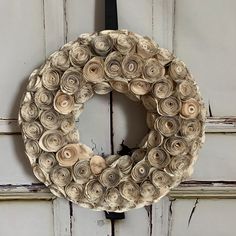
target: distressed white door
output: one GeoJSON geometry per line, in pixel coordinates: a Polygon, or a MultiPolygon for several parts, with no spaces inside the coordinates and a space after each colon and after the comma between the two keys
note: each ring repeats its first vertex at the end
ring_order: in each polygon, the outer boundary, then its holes
{"type": "MultiPolygon", "coordinates": [[[[193,176],[171,192],[169,196],[151,207],[125,212],[126,219],[115,222],[115,236],[135,235],[140,236],[196,236],[200,235],[215,236],[236,236],[234,220],[236,215],[236,155],[236,124],[234,99],[236,99],[236,62],[235,58],[236,48],[236,29],[234,25],[236,18],[236,1],[230,0],[117,0],[119,27],[153,37],[163,47],[168,48],[187,63],[200,86],[208,111],[207,132],[206,143],[202,151],[193,176]]],[[[80,33],[104,29],[104,0],[0,0],[0,7],[0,163],[0,235],[6,236],[19,235],[69,236],[86,235],[112,235],[110,220],[106,220],[103,212],[96,212],[78,207],[64,200],[54,198],[45,187],[34,178],[29,164],[24,154],[23,145],[16,122],[19,103],[29,73],[43,62],[47,56],[66,42],[77,38],[80,33]]],[[[83,142],[91,146],[95,152],[109,154],[113,150],[118,151],[123,139],[130,148],[136,146],[147,129],[143,126],[145,119],[145,112],[140,106],[115,93],[111,102],[109,96],[95,97],[87,106],[79,122],[83,142]]]]}

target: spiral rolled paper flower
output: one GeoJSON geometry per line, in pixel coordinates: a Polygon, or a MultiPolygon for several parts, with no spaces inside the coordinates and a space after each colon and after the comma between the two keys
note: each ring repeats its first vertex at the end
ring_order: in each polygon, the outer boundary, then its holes
{"type": "Polygon", "coordinates": [[[131,174],[132,179],[137,183],[139,183],[145,180],[147,177],[149,173],[150,169],[149,165],[144,161],[141,161],[139,162],[135,165],[134,166],[132,169],[131,174]]]}
{"type": "Polygon", "coordinates": [[[105,200],[108,205],[113,208],[113,207],[117,207],[121,205],[123,200],[123,199],[118,189],[116,188],[111,188],[107,190],[105,194],[105,200]]]}
{"type": "Polygon", "coordinates": [[[43,126],[47,129],[57,129],[59,128],[61,123],[61,119],[60,114],[53,109],[49,110],[47,110],[42,112],[40,116],[40,121],[43,126]]]}
{"type": "Polygon", "coordinates": [[[71,200],[76,201],[77,201],[83,197],[83,185],[76,183],[72,181],[72,182],[68,184],[65,188],[65,192],[66,194],[71,200]]]}
{"type": "Polygon", "coordinates": [[[126,174],[130,173],[131,169],[132,169],[133,161],[129,155],[123,155],[125,156],[121,156],[118,161],[117,165],[118,169],[122,172],[120,173],[126,174]]]}
{"type": "Polygon", "coordinates": [[[172,177],[170,175],[163,171],[159,170],[154,170],[152,173],[151,177],[151,181],[153,184],[155,186],[159,188],[166,188],[170,187],[173,183],[174,181],[172,177]]]}
{"type": "Polygon", "coordinates": [[[75,103],[79,104],[80,103],[84,103],[89,100],[89,99],[93,97],[94,93],[93,89],[91,84],[86,84],[82,86],[79,91],[76,92],[74,96],[75,98],[75,103]]]}
{"type": "Polygon", "coordinates": [[[45,88],[49,90],[51,90],[53,91],[58,89],[60,85],[60,80],[61,74],[60,70],[51,68],[48,68],[42,75],[42,83],[45,88]]]}
{"type": "Polygon", "coordinates": [[[123,34],[119,34],[119,35],[116,39],[115,48],[116,46],[116,48],[121,54],[126,55],[129,53],[131,53],[135,51],[135,48],[136,44],[134,40],[127,35],[123,34]]]}
{"type": "Polygon", "coordinates": [[[168,49],[162,48],[159,47],[157,51],[157,52],[156,56],[159,62],[163,65],[165,65],[172,61],[174,57],[173,55],[168,49]]]}
{"type": "Polygon", "coordinates": [[[109,35],[100,35],[95,37],[94,37],[91,42],[91,44],[95,53],[101,56],[106,56],[111,50],[113,46],[113,41],[109,35]]]}
{"type": "Polygon", "coordinates": [[[94,85],[93,84],[93,89],[96,94],[103,95],[110,93],[112,90],[111,85],[107,82],[100,82],[102,83],[98,83],[94,85]]]}
{"type": "Polygon", "coordinates": [[[32,122],[23,123],[22,127],[24,135],[30,139],[37,140],[40,138],[43,132],[43,128],[41,124],[39,122],[36,121],[32,122]]]}
{"type": "Polygon", "coordinates": [[[46,172],[50,172],[57,163],[55,156],[55,154],[54,153],[50,153],[44,152],[39,156],[38,161],[38,163],[42,170],[44,170],[46,172]]]}
{"type": "Polygon", "coordinates": [[[79,145],[77,144],[68,144],[59,150],[56,154],[56,158],[60,166],[68,167],[72,166],[78,161],[79,157],[79,145]]]}
{"type": "Polygon", "coordinates": [[[65,71],[61,78],[61,82],[60,85],[61,91],[65,93],[65,94],[72,95],[78,90],[83,81],[83,77],[81,72],[77,69],[73,68],[69,68],[69,69],[65,71]]]}
{"type": "Polygon", "coordinates": [[[57,111],[61,114],[65,115],[71,113],[73,110],[75,105],[74,98],[71,96],[60,91],[58,91],[54,98],[54,102],[53,105],[55,110],[57,111]]]}
{"type": "Polygon", "coordinates": [[[174,156],[181,155],[183,155],[187,153],[188,151],[189,150],[187,141],[184,138],[180,137],[171,136],[171,137],[167,139],[165,143],[165,147],[168,153],[174,156]]]}
{"type": "Polygon", "coordinates": [[[120,175],[118,169],[114,168],[108,168],[104,169],[99,178],[100,182],[103,186],[107,188],[111,188],[117,186],[119,184],[121,176],[120,178],[120,175]]]}
{"type": "Polygon", "coordinates": [[[50,177],[53,183],[58,186],[61,187],[63,187],[67,185],[71,182],[72,179],[71,172],[68,168],[57,166],[53,168],[53,169],[50,173],[50,177]]]}
{"type": "Polygon", "coordinates": [[[182,123],[182,125],[180,131],[183,136],[189,139],[194,139],[198,137],[201,131],[201,122],[199,120],[195,119],[190,119],[188,120],[184,120],[182,123]]]}
{"type": "Polygon", "coordinates": [[[42,83],[41,79],[39,75],[39,69],[37,69],[33,71],[30,76],[28,82],[27,87],[27,91],[34,92],[40,88],[42,87],[42,83]]]}
{"type": "Polygon", "coordinates": [[[157,51],[158,47],[158,46],[154,41],[147,37],[142,37],[138,40],[137,47],[137,53],[143,58],[149,58],[155,55],[157,51]]]}
{"type": "Polygon", "coordinates": [[[65,142],[64,134],[61,131],[57,130],[48,130],[44,132],[39,141],[39,145],[41,148],[43,150],[47,152],[56,152],[64,146],[65,142]]]}
{"type": "Polygon", "coordinates": [[[124,181],[119,184],[119,190],[122,197],[129,201],[134,202],[138,201],[138,200],[140,196],[140,190],[139,185],[135,183],[135,182],[131,180],[126,180],[128,181],[124,181]]]}
{"type": "Polygon", "coordinates": [[[137,163],[144,159],[145,156],[147,152],[148,151],[144,148],[140,148],[138,149],[133,152],[131,157],[135,164],[136,163],[137,163]]]}
{"type": "Polygon", "coordinates": [[[180,128],[180,124],[179,117],[177,116],[172,117],[166,116],[161,116],[157,118],[154,124],[154,127],[155,129],[160,131],[164,136],[169,137],[173,135],[177,134],[180,128]]]}
{"type": "Polygon", "coordinates": [[[61,51],[56,51],[51,57],[51,63],[52,67],[53,67],[62,71],[66,71],[70,66],[70,62],[68,52],[63,50],[59,50],[61,51]]]}
{"type": "Polygon", "coordinates": [[[39,114],[39,110],[37,106],[36,106],[34,102],[25,102],[27,103],[23,103],[22,107],[21,105],[20,116],[27,122],[34,121],[36,118],[37,120],[37,118],[39,114]]]}
{"type": "Polygon", "coordinates": [[[121,76],[122,74],[122,66],[121,68],[122,58],[123,60],[121,53],[115,51],[111,53],[106,57],[104,65],[105,72],[108,77],[113,79],[121,76]]]}
{"type": "Polygon", "coordinates": [[[156,198],[159,193],[159,189],[158,189],[149,181],[145,181],[141,184],[140,189],[141,196],[144,200],[145,201],[152,201],[156,198]]]}
{"type": "Polygon", "coordinates": [[[186,80],[182,81],[179,85],[178,83],[177,90],[179,95],[181,99],[187,99],[191,97],[194,97],[195,96],[197,92],[197,88],[193,81],[189,79],[190,80],[186,80]]]}
{"type": "Polygon", "coordinates": [[[69,117],[65,117],[62,121],[61,119],[60,127],[64,134],[67,134],[75,129],[76,129],[75,120],[74,116],[67,116],[69,117]]]}
{"type": "Polygon", "coordinates": [[[86,198],[92,202],[95,202],[103,196],[105,191],[104,192],[104,187],[96,180],[91,180],[85,185],[85,189],[84,194],[86,198]]]}
{"type": "Polygon", "coordinates": [[[36,163],[36,161],[42,151],[37,141],[29,139],[25,143],[25,151],[27,155],[28,156],[31,163],[31,165],[36,163]]]}
{"type": "Polygon", "coordinates": [[[150,82],[154,82],[158,80],[158,78],[160,78],[164,76],[165,74],[165,67],[160,64],[157,59],[153,58],[149,58],[149,59],[145,61],[143,68],[143,75],[146,80],[150,82]]]}
{"type": "Polygon", "coordinates": [[[169,164],[170,160],[170,156],[163,148],[155,147],[151,149],[148,154],[148,160],[151,165],[152,166],[159,169],[163,169],[164,168],[169,164]]]}
{"type": "Polygon", "coordinates": [[[139,95],[143,95],[147,94],[150,90],[151,88],[151,84],[147,81],[144,80],[140,78],[136,78],[138,79],[133,79],[130,83],[130,89],[134,94],[139,95]]]}
{"type": "Polygon", "coordinates": [[[122,62],[122,69],[124,74],[126,78],[131,79],[140,77],[142,72],[142,67],[143,65],[142,60],[140,56],[134,53],[135,54],[127,54],[124,58],[122,62]]]}
{"type": "Polygon", "coordinates": [[[147,112],[146,119],[146,123],[149,129],[154,129],[154,125],[156,120],[159,116],[157,113],[153,112],[147,112]]]}
{"type": "Polygon", "coordinates": [[[170,97],[163,99],[159,100],[158,106],[157,108],[160,115],[167,116],[174,116],[178,114],[181,109],[181,102],[178,98],[174,96],[170,96],[170,97]]]}
{"type": "Polygon", "coordinates": [[[38,164],[37,164],[33,166],[33,172],[35,176],[38,180],[42,182],[47,183],[48,179],[47,181],[46,173],[42,170],[38,164]]]}
{"type": "Polygon", "coordinates": [[[129,89],[128,81],[126,79],[122,78],[116,78],[118,79],[114,79],[110,81],[109,81],[111,85],[112,88],[116,91],[122,93],[128,93],[129,89]]]}
{"type": "Polygon", "coordinates": [[[148,111],[153,112],[157,112],[157,100],[152,96],[148,94],[143,96],[142,95],[141,99],[144,106],[148,111]]]}
{"type": "Polygon", "coordinates": [[[89,47],[86,45],[81,45],[81,43],[79,42],[75,42],[74,45],[73,43],[69,52],[69,58],[72,65],[76,67],[84,66],[88,60],[89,60],[91,56],[91,52],[89,47]]]}
{"type": "Polygon", "coordinates": [[[152,92],[154,96],[154,97],[163,99],[169,97],[171,94],[172,96],[174,86],[173,83],[173,82],[170,77],[166,76],[166,77],[161,78],[157,80],[155,84],[153,86],[152,92]]]}
{"type": "Polygon", "coordinates": [[[182,61],[178,59],[174,59],[170,64],[169,71],[169,73],[172,79],[177,80],[181,80],[185,78],[187,74],[187,70],[186,66],[183,61],[182,61]]]}
{"type": "Polygon", "coordinates": [[[148,135],[148,137],[147,141],[148,147],[160,146],[161,145],[163,141],[163,137],[161,133],[160,132],[155,130],[151,130],[148,135]]]}
{"type": "Polygon", "coordinates": [[[100,174],[106,167],[106,163],[104,158],[100,156],[96,155],[94,156],[92,156],[90,160],[90,167],[93,174],[96,175],[100,174]]]}
{"type": "Polygon", "coordinates": [[[88,82],[96,83],[104,81],[104,62],[102,58],[100,57],[94,57],[88,61],[83,68],[83,74],[85,78],[88,82]]]}
{"type": "Polygon", "coordinates": [[[75,181],[76,182],[82,184],[86,183],[90,177],[92,173],[90,167],[90,165],[89,160],[80,160],[73,166],[72,170],[72,174],[75,181]]]}
{"type": "Polygon", "coordinates": [[[47,110],[52,108],[53,104],[53,100],[54,96],[50,91],[43,88],[42,88],[38,90],[37,90],[34,97],[35,105],[36,103],[37,107],[43,110],[47,110]]]}
{"type": "Polygon", "coordinates": [[[195,118],[199,115],[200,111],[200,105],[198,101],[192,98],[191,99],[184,101],[180,112],[181,112],[181,114],[184,118],[189,119],[195,118]]]}

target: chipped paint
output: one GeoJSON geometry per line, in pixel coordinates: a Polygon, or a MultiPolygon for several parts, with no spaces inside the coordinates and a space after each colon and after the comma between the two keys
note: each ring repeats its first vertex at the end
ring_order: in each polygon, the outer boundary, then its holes
{"type": "Polygon", "coordinates": [[[199,199],[196,199],[196,200],[190,214],[188,221],[188,227],[189,227],[194,213],[196,209],[198,202],[199,204],[199,199]]]}

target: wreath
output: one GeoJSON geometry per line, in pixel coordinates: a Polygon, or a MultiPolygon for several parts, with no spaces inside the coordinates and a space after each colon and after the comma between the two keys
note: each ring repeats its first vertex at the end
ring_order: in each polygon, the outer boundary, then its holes
{"type": "Polygon", "coordinates": [[[159,47],[152,39],[124,30],[114,31],[106,30],[98,33],[88,34],[83,34],[75,41],[68,43],[51,55],[41,67],[33,71],[29,78],[28,84],[20,106],[19,119],[26,153],[32,166],[33,172],[37,179],[46,185],[54,195],[65,198],[84,207],[93,209],[120,212],[144,206],[156,202],[184,179],[190,175],[204,138],[205,109],[197,85],[185,64],[166,49],[159,47]],[[96,155],[91,148],[80,142],[78,130],[74,124],[84,108],[84,104],[96,94],[102,95],[109,93],[114,90],[123,94],[133,101],[141,103],[147,109],[147,116],[146,120],[149,131],[138,148],[130,155],[110,155],[106,157],[96,155]]]}

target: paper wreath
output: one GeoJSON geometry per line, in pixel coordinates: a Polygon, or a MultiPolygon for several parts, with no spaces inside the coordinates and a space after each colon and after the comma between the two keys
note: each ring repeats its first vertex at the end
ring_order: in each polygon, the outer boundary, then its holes
{"type": "Polygon", "coordinates": [[[197,86],[185,64],[166,49],[160,47],[151,39],[125,30],[107,31],[91,34],[82,34],[76,41],[67,43],[60,49],[51,55],[39,69],[34,70],[30,76],[28,84],[20,106],[19,119],[25,146],[25,151],[31,163],[35,176],[49,188],[53,194],[59,197],[63,197],[81,206],[97,210],[120,212],[140,207],[156,202],[184,179],[190,175],[204,138],[205,109],[197,86]],[[105,157],[94,154],[90,148],[79,141],[79,134],[75,124],[76,120],[84,108],[84,104],[96,94],[103,95],[113,90],[119,92],[136,102],[140,102],[147,110],[147,124],[149,131],[138,148],[129,156],[112,155],[105,157]]]}

